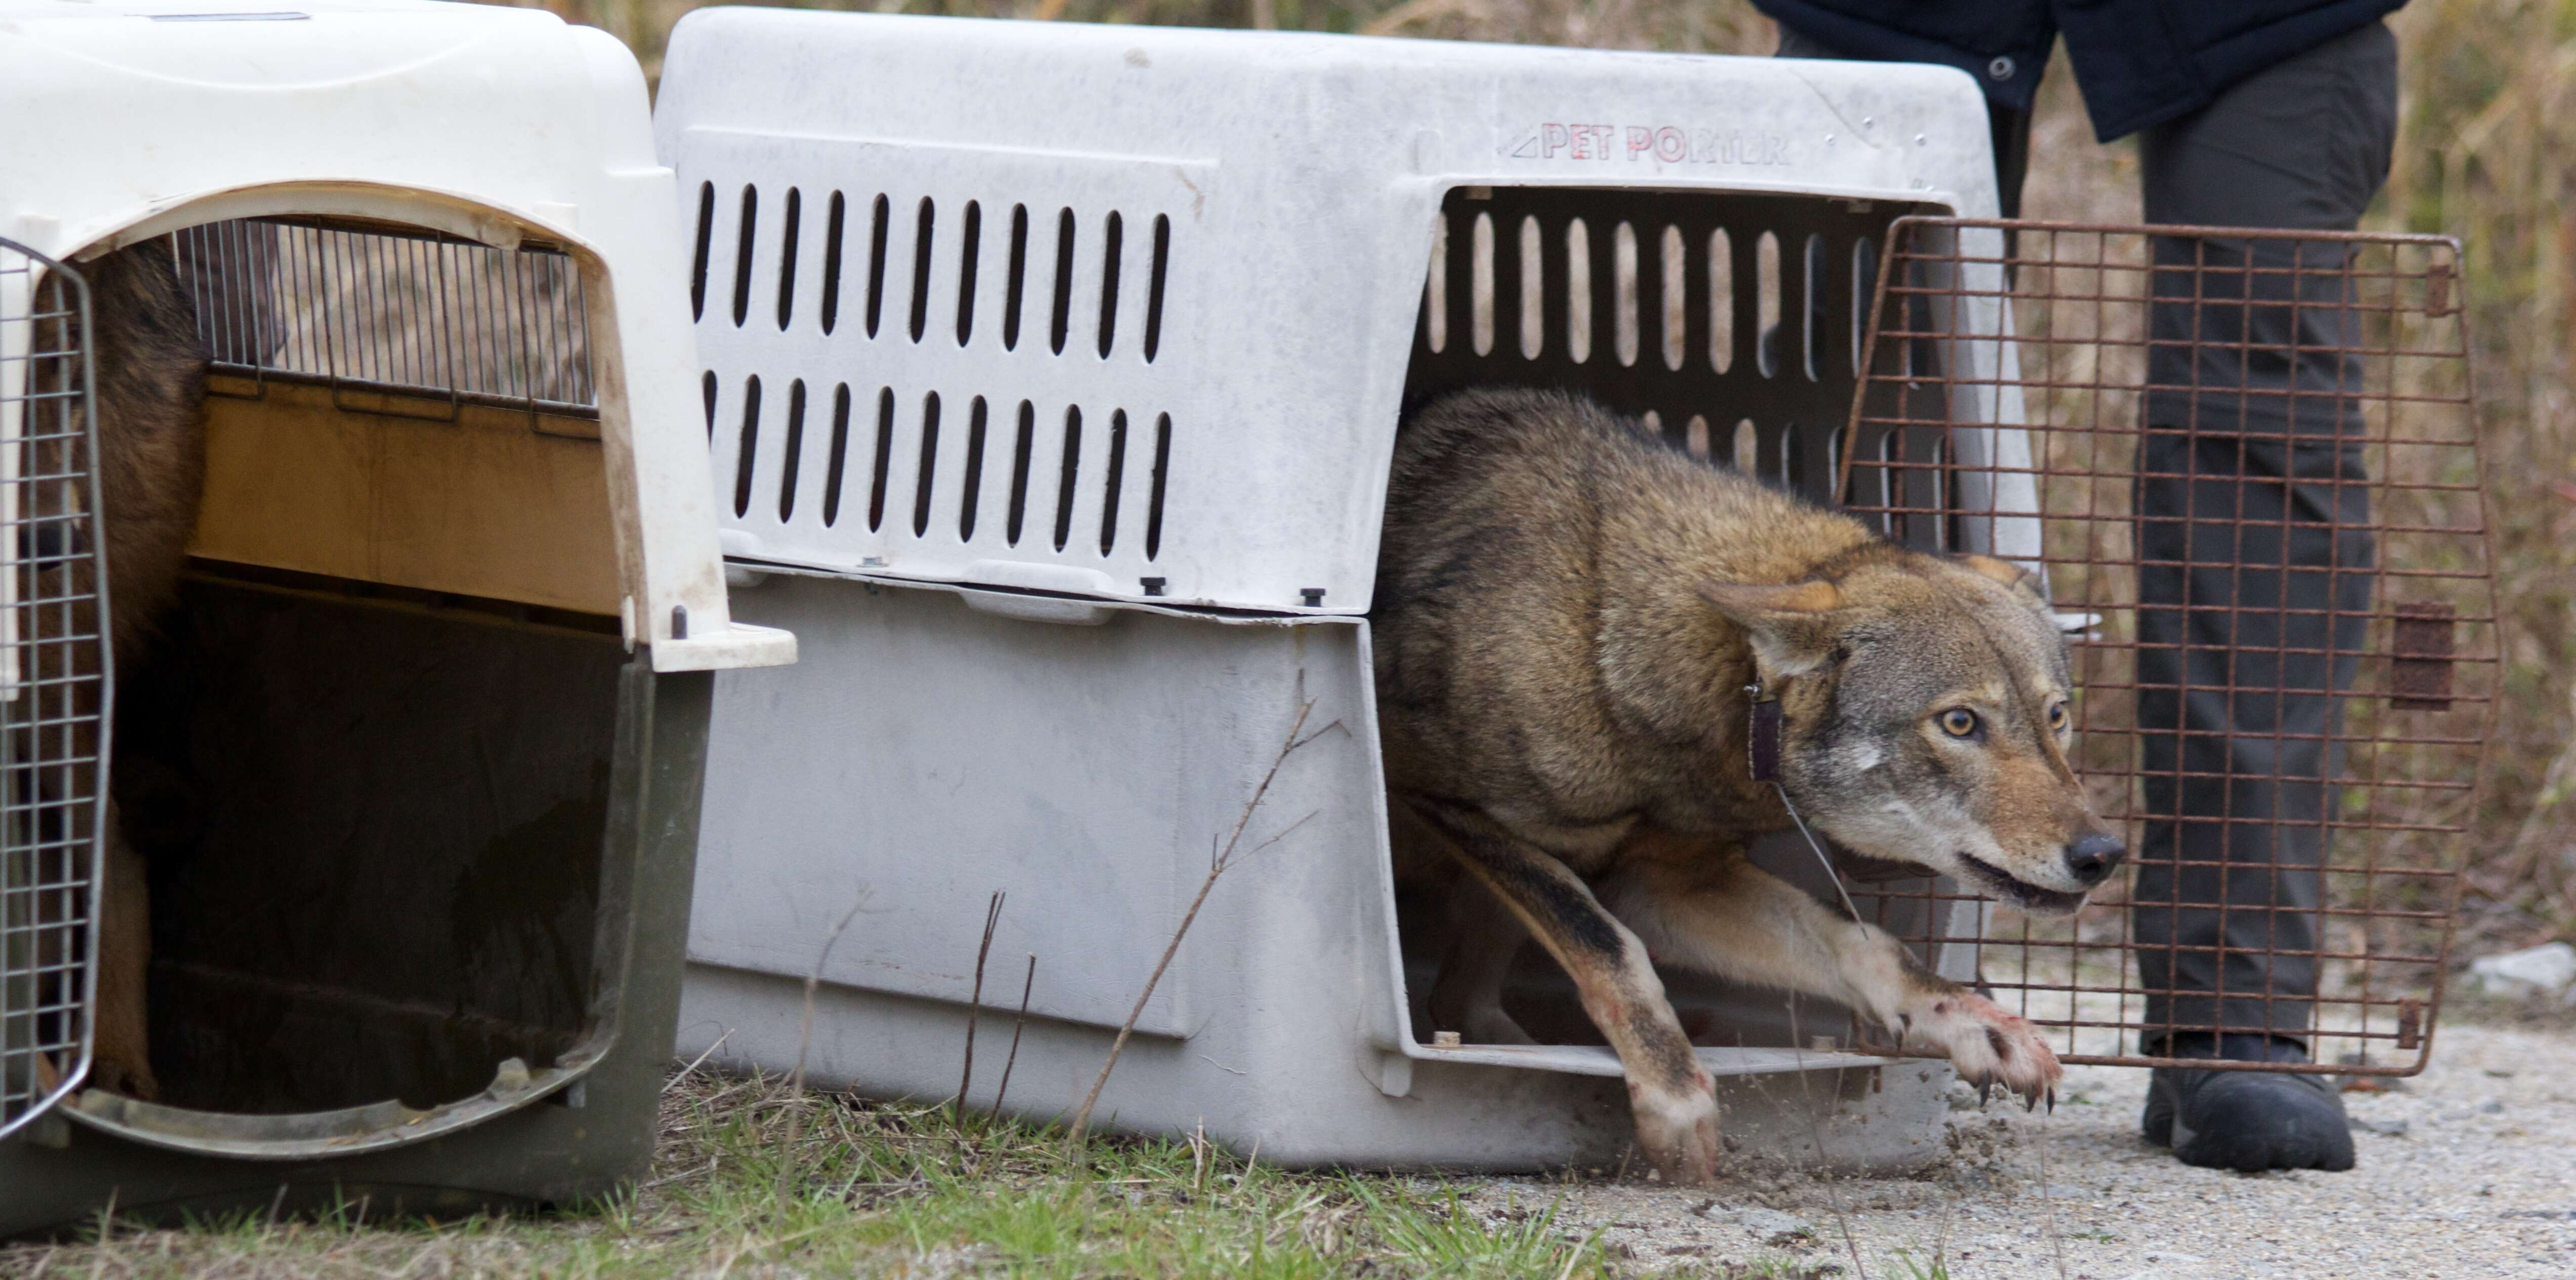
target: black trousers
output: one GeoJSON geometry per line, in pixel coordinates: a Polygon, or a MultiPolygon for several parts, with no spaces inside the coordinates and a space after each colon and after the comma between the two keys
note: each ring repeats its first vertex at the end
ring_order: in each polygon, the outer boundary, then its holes
{"type": "MultiPolygon", "coordinates": [[[[2359,329],[2337,271],[2347,252],[2337,243],[2177,237],[2156,241],[2148,380],[2134,512],[2140,560],[2137,678],[2145,823],[2132,896],[2150,1051],[2173,1032],[2218,1029],[2300,1035],[2309,1029],[2317,978],[2324,823],[2333,810],[2342,692],[2351,687],[2372,606],[2368,479],[2362,468],[2359,359],[2306,349],[2353,344],[2359,329]]],[[[2143,207],[2148,223],[2307,230],[2351,230],[2386,178],[2396,126],[2396,51],[2392,33],[2376,23],[2312,49],[2227,89],[2205,109],[2140,135],[2143,207]]],[[[2003,213],[2018,216],[2030,121],[2026,113],[1991,109],[2003,213]]],[[[1784,28],[1783,56],[1834,57],[1835,53],[1784,28]]]]}

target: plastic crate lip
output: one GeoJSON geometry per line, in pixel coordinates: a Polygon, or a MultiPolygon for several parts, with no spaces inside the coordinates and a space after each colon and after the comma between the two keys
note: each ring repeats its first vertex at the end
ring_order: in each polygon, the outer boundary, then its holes
{"type": "MultiPolygon", "coordinates": [[[[1482,1065],[1602,1077],[1622,1077],[1625,1073],[1614,1051],[1605,1046],[1464,1044],[1456,1046],[1425,1045],[1409,1039],[1401,1046],[1402,1055],[1415,1061],[1482,1065]]],[[[1697,1047],[1699,1062],[1713,1076],[1738,1076],[1885,1067],[1906,1057],[1838,1050],[1802,1050],[1791,1047],[1697,1047]]]]}

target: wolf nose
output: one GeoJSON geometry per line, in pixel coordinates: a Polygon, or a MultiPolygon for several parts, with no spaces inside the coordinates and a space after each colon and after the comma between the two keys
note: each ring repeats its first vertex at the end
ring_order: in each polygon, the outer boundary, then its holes
{"type": "Polygon", "coordinates": [[[2070,872],[2088,886],[2098,884],[2114,870],[2125,855],[2125,845],[2120,839],[2108,833],[2096,831],[2077,838],[2065,851],[2065,862],[2070,872]]]}

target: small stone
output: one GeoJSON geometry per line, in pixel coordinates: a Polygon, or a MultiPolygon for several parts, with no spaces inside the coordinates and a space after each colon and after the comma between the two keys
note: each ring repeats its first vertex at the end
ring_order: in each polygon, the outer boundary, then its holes
{"type": "Polygon", "coordinates": [[[2350,1120],[2350,1127],[2356,1130],[2391,1137],[2404,1137],[2409,1132],[2409,1122],[2403,1119],[2391,1120],[2373,1120],[2355,1117],[2350,1120]]]}
{"type": "Polygon", "coordinates": [[[1814,1227],[1806,1220],[1778,1209],[1758,1208],[1714,1209],[1702,1215],[1713,1221],[1727,1223],[1745,1228],[1763,1239],[1766,1244],[1776,1247],[1814,1236],[1814,1227]]]}
{"type": "Polygon", "coordinates": [[[2483,1114],[2502,1114],[2506,1108],[2500,1100],[2489,1099],[2480,1105],[2478,1111],[2483,1114]]]}
{"type": "Polygon", "coordinates": [[[2560,941],[2497,956],[2481,957],[2470,965],[2471,981],[2481,993],[2491,996],[2516,999],[2565,993],[2576,987],[2576,946],[2560,941]]]}

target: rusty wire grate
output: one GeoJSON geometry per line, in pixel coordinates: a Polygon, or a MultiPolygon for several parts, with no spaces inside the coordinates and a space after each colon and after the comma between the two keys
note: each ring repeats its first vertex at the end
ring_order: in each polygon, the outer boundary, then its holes
{"type": "Polygon", "coordinates": [[[2218,1028],[2306,1038],[2318,1068],[2356,1074],[2411,1074],[2428,1057],[2499,676],[2495,610],[2456,243],[2436,237],[1906,218],[1890,227],[1855,406],[1836,456],[1842,500],[1894,538],[1925,549],[1989,552],[2039,566],[2073,640],[2078,765],[2102,815],[2125,830],[2133,861],[2073,919],[2029,916],[1918,880],[1880,888],[1881,918],[1937,921],[1912,941],[1966,944],[1993,998],[2041,1025],[2070,1063],[2215,1065],[2187,1034],[2218,1028]]]}
{"type": "Polygon", "coordinates": [[[92,447],[87,288],[75,272],[9,241],[0,240],[0,1134],[5,1134],[67,1092],[84,1068],[89,1039],[90,917],[98,870],[100,728],[107,683],[94,550],[98,543],[90,485],[92,447]]]}

